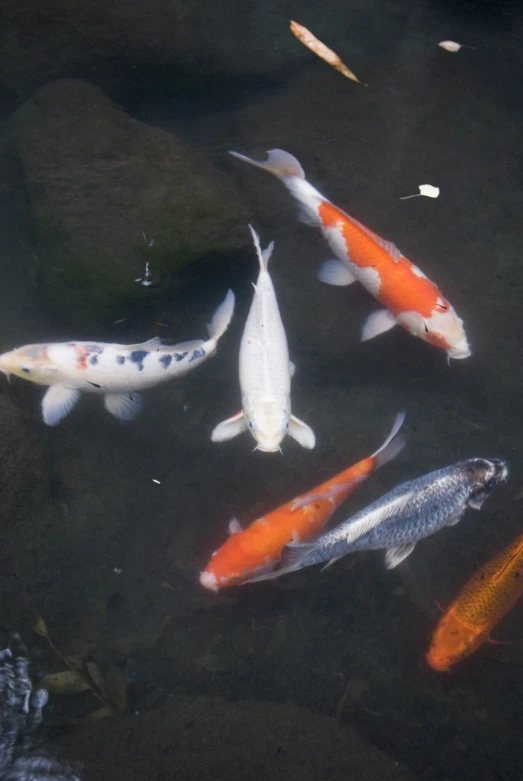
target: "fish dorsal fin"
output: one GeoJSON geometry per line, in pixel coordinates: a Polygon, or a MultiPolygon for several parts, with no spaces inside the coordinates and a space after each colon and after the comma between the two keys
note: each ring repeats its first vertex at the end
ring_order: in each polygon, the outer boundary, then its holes
{"type": "Polygon", "coordinates": [[[346,528],[342,531],[343,539],[349,544],[355,541],[371,530],[399,514],[404,510],[414,495],[412,491],[409,492],[394,499],[382,506],[370,512],[362,512],[359,519],[356,515],[352,523],[349,519],[346,523],[346,528]]]}
{"type": "Polygon", "coordinates": [[[267,271],[268,265],[274,246],[274,242],[272,241],[265,250],[262,250],[260,244],[258,235],[252,226],[249,224],[249,228],[251,233],[259,262],[262,271],[267,271]]]}
{"type": "Polygon", "coordinates": [[[401,255],[401,253],[397,246],[392,242],[384,239],[361,223],[354,218],[347,215],[352,222],[356,225],[368,236],[372,239],[388,253],[395,262],[399,262],[401,255]]]}
{"type": "Polygon", "coordinates": [[[130,345],[126,345],[127,350],[135,350],[142,349],[147,350],[160,349],[163,345],[163,340],[159,337],[154,337],[144,342],[130,345]]]}

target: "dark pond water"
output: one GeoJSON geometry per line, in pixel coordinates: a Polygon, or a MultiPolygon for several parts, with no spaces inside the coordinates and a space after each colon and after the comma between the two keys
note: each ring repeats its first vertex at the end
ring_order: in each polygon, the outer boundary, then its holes
{"type": "MultiPolygon", "coordinates": [[[[523,606],[518,604],[495,632],[507,645],[486,645],[447,674],[433,671],[423,659],[439,614],[436,603],[446,606],[477,568],[521,533],[523,394],[521,295],[523,291],[521,141],[522,11],[517,3],[390,2],[358,5],[358,41],[350,42],[356,4],[333,2],[306,8],[290,3],[285,17],[298,19],[334,47],[368,87],[348,81],[312,55],[267,74],[202,75],[135,59],[133,70],[116,57],[110,67],[76,68],[59,73],[92,79],[134,119],[168,131],[196,149],[234,184],[264,242],[276,241],[271,271],[296,371],[292,386],[293,410],[314,428],[318,444],[310,452],[285,439],[282,455],[255,452],[248,433],[221,445],[210,442],[212,427],[239,408],[238,349],[257,271],[252,249],[197,270],[183,288],[152,291],[145,310],[115,311],[115,324],[92,322],[92,329],[63,320],[49,304],[34,274],[35,233],[20,166],[3,135],[0,186],[0,350],[28,343],[85,339],[130,343],[159,335],[178,341],[205,335],[205,324],[229,286],[237,293],[237,309],[215,357],[184,378],[145,392],[145,409],[138,421],[124,426],[106,414],[98,398],[86,395],[58,428],[44,427],[39,408],[42,389],[18,379],[0,384],[2,464],[1,623],[21,631],[41,676],[65,667],[44,639],[31,632],[37,614],[45,618],[52,641],[65,657],[95,662],[120,696],[124,681],[129,712],[142,714],[204,696],[228,703],[269,702],[290,710],[297,706],[347,725],[397,763],[397,778],[515,781],[521,777],[523,706],[523,606]],[[348,556],[321,574],[315,567],[277,581],[209,593],[197,581],[212,552],[225,541],[231,516],[246,524],[367,455],[379,445],[399,410],[406,411],[404,451],[349,498],[333,520],[339,522],[401,482],[464,458],[479,456],[507,459],[510,479],[478,512],[423,542],[398,570],[385,571],[381,552],[348,556]],[[358,285],[340,289],[320,284],[315,271],[330,252],[319,232],[298,222],[291,198],[277,180],[229,158],[228,148],[259,157],[276,146],[296,154],[315,187],[377,233],[391,239],[438,284],[464,319],[473,355],[448,366],[443,353],[397,329],[361,345],[358,332],[376,302],[358,285]],[[399,200],[424,182],[440,187],[440,197],[399,200]],[[436,46],[445,38],[469,45],[454,54],[436,46]]],[[[72,727],[101,704],[89,693],[52,697],[46,713],[50,740],[85,765],[84,777],[105,777],[96,740],[118,743],[117,716],[100,722],[87,736],[72,727]]],[[[246,714],[216,752],[228,756],[227,740],[256,743],[252,725],[265,723],[246,714]]],[[[247,763],[229,768],[230,778],[266,777],[271,761],[258,773],[247,763]]],[[[310,778],[338,778],[326,756],[310,778]]],[[[6,122],[21,100],[6,92],[3,114],[6,122]]],[[[110,777],[136,778],[123,763],[110,777]]],[[[159,749],[151,743],[150,772],[154,766],[159,749]]],[[[201,771],[186,770],[186,777],[208,777],[201,771]]],[[[177,744],[182,769],[184,744],[177,744]]]]}

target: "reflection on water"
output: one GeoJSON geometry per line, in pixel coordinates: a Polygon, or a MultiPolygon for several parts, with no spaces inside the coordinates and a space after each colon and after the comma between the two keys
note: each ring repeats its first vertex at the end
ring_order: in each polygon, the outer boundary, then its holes
{"type": "MultiPolygon", "coordinates": [[[[84,778],[128,778],[129,746],[140,779],[155,765],[195,778],[251,778],[272,774],[341,778],[355,767],[362,777],[457,779],[519,779],[522,667],[519,603],[494,633],[509,645],[486,645],[447,673],[433,671],[424,660],[438,615],[475,571],[520,534],[522,371],[520,321],[522,275],[519,234],[520,54],[521,10],[515,3],[397,3],[307,4],[301,9],[228,3],[212,41],[187,37],[185,69],[152,63],[127,27],[110,63],[101,38],[98,63],[76,35],[77,59],[62,71],[35,47],[43,82],[12,56],[2,104],[0,274],[1,352],[27,344],[91,340],[134,345],[157,336],[175,343],[206,335],[202,328],[230,287],[237,297],[235,313],[214,357],[181,379],[144,391],[144,411],[133,424],[121,425],[89,394],[58,427],[49,429],[40,421],[42,388],[15,378],[0,383],[2,546],[0,624],[20,631],[32,654],[35,677],[75,670],[90,684],[76,694],[53,693],[45,714],[54,748],[85,764],[84,778]],[[507,459],[511,476],[478,513],[469,510],[460,523],[421,542],[402,566],[386,572],[382,553],[367,552],[346,557],[324,572],[311,568],[276,581],[211,593],[198,580],[212,552],[225,542],[232,516],[244,526],[372,453],[400,410],[406,411],[404,451],[352,494],[333,519],[338,523],[400,483],[458,460],[478,456],[507,459]],[[298,222],[294,202],[279,182],[228,157],[228,148],[259,158],[276,146],[296,154],[312,184],[358,220],[394,243],[444,290],[465,322],[473,356],[448,367],[444,353],[396,328],[366,343],[358,342],[362,324],[377,305],[359,284],[344,288],[321,285],[315,274],[330,252],[319,231],[298,222]],[[280,454],[255,453],[248,434],[220,444],[209,440],[214,426],[240,407],[238,351],[258,269],[246,224],[250,219],[264,245],[276,242],[270,269],[296,372],[292,384],[293,409],[315,430],[317,447],[307,451],[286,437],[280,454]],[[286,28],[294,17],[336,50],[368,87],[348,81],[299,45],[286,28]],[[132,122],[112,102],[74,105],[75,95],[92,96],[90,85],[55,85],[34,104],[24,102],[34,89],[59,76],[76,76],[96,84],[135,121],[142,144],[132,142],[132,122]],[[424,182],[440,187],[440,197],[400,200],[424,182]],[[182,211],[193,191],[206,201],[200,213],[182,211]],[[452,54],[436,45],[448,38],[470,46],[452,54]],[[197,260],[179,272],[171,264],[192,253],[197,260]],[[157,284],[140,286],[147,261],[157,284]],[[253,28],[259,31],[248,59],[244,43],[253,28]],[[32,631],[45,618],[49,638],[32,631]],[[191,226],[206,224],[194,243],[191,226]],[[180,159],[192,174],[180,180],[180,159]]],[[[85,36],[96,36],[100,30],[85,17],[85,36]]]]}

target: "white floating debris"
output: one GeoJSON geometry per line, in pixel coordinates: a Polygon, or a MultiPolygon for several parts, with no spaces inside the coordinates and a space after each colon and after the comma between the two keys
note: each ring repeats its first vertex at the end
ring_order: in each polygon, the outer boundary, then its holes
{"type": "Polygon", "coordinates": [[[113,325],[120,324],[126,321],[127,318],[122,318],[115,320],[113,323],[113,325]]]}
{"type": "Polygon", "coordinates": [[[400,197],[400,200],[410,199],[411,198],[423,196],[433,198],[437,198],[440,193],[440,188],[436,187],[429,184],[423,184],[419,186],[419,193],[407,196],[400,197]]]}
{"type": "Polygon", "coordinates": [[[153,478],[152,481],[154,483],[159,485],[160,484],[162,483],[158,480],[153,478]]]}
{"type": "Polygon", "coordinates": [[[462,47],[462,45],[454,41],[450,40],[446,40],[438,43],[438,46],[450,52],[458,52],[462,47]]]}
{"type": "Polygon", "coordinates": [[[138,278],[133,281],[145,287],[151,286],[153,284],[151,278],[152,276],[149,262],[145,262],[145,273],[143,278],[138,278]]]}
{"type": "Polygon", "coordinates": [[[113,573],[117,575],[121,575],[123,570],[117,567],[114,567],[113,569],[113,573]]]}

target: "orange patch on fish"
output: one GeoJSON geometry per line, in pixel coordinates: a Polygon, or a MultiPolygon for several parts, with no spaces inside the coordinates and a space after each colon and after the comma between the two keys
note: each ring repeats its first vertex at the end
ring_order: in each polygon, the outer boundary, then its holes
{"type": "Polygon", "coordinates": [[[374,232],[358,224],[329,202],[323,201],[318,208],[319,216],[324,228],[337,230],[343,237],[347,251],[347,255],[352,263],[361,269],[373,268],[380,277],[380,289],[375,297],[396,317],[403,312],[415,311],[423,317],[429,318],[434,310],[444,311],[450,306],[441,296],[437,287],[426,277],[406,258],[400,254],[396,259],[382,246],[383,240],[374,232]],[[443,307],[438,307],[438,301],[443,301],[443,307]]]}

